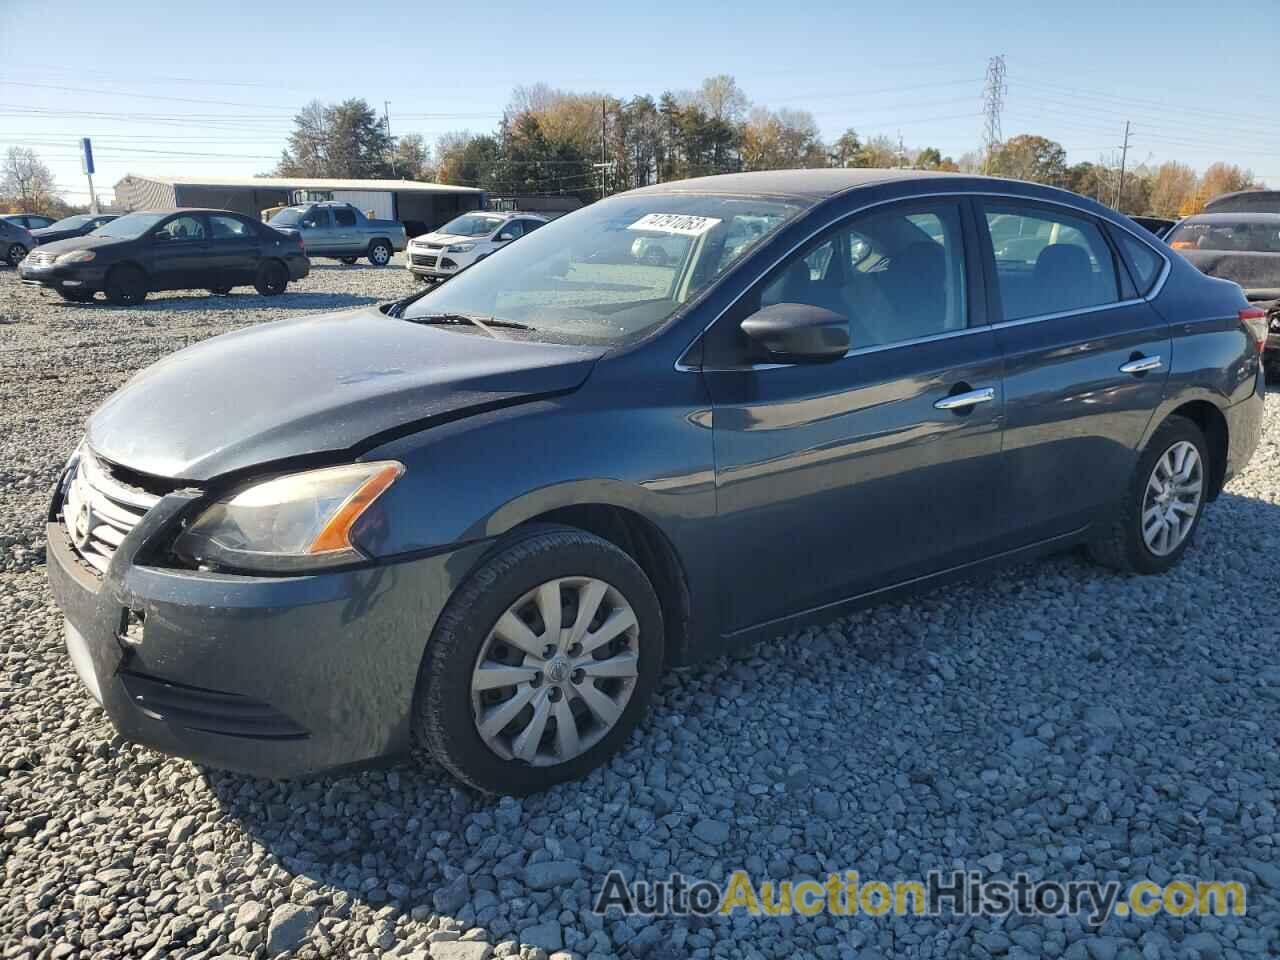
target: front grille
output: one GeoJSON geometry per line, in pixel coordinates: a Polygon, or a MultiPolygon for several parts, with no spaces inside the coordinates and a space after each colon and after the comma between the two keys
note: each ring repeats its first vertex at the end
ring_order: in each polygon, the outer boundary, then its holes
{"type": "Polygon", "coordinates": [[[57,254],[51,252],[35,250],[29,253],[26,259],[29,265],[34,266],[52,266],[57,259],[57,254]]]}
{"type": "Polygon", "coordinates": [[[224,735],[258,739],[297,739],[308,736],[308,731],[269,704],[238,694],[180,684],[143,674],[122,670],[119,675],[131,700],[152,717],[194,730],[224,735]]]}
{"type": "Polygon", "coordinates": [[[417,254],[412,254],[412,261],[414,265],[428,267],[436,267],[438,256],[429,256],[417,254]]]}
{"type": "Polygon", "coordinates": [[[69,484],[62,506],[62,522],[76,550],[83,559],[100,573],[104,573],[118,546],[149,509],[160,500],[159,496],[122,482],[111,475],[110,468],[86,450],[81,454],[75,475],[69,484]]]}

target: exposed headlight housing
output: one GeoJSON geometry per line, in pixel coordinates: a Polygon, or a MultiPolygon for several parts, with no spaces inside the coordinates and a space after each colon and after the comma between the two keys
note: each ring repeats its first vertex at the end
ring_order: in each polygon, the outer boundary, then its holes
{"type": "Polygon", "coordinates": [[[86,249],[68,252],[57,257],[56,263],[78,263],[89,262],[95,259],[96,255],[95,251],[86,249]]]}
{"type": "Polygon", "coordinates": [[[458,244],[453,244],[448,247],[446,252],[453,253],[461,253],[468,252],[475,247],[475,243],[460,243],[458,244]]]}
{"type": "Polygon", "coordinates": [[[392,460],[317,469],[281,476],[249,485],[210,505],[177,539],[173,548],[180,557],[195,564],[255,572],[301,572],[363,561],[368,557],[352,541],[352,529],[371,506],[404,472],[404,465],[392,460]]]}

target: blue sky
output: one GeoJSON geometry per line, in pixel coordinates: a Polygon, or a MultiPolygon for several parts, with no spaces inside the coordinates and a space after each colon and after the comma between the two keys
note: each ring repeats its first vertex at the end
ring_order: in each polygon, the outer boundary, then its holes
{"type": "Polygon", "coordinates": [[[1176,159],[1200,169],[1216,159],[1235,161],[1280,188],[1280,72],[1270,68],[1280,41],[1280,9],[1274,0],[1208,3],[1035,2],[962,4],[949,0],[906,3],[780,2],[599,4],[569,0],[428,4],[295,3],[60,2],[52,5],[0,0],[0,150],[28,144],[46,159],[71,200],[88,200],[75,149],[76,137],[93,136],[101,191],[128,173],[249,175],[270,170],[285,141],[293,112],[307,101],[363,97],[380,108],[389,99],[393,133],[421,132],[429,141],[449,129],[491,130],[514,86],[542,81],[565,89],[606,91],[619,96],[695,87],[705,75],[731,73],[755,103],[811,110],[829,140],[851,125],[863,136],[882,134],[957,156],[980,145],[982,77],[990,55],[1005,54],[1009,73],[1003,133],[1041,133],[1064,144],[1071,162],[1093,160],[1118,148],[1126,119],[1133,123],[1130,163],[1176,159]]]}

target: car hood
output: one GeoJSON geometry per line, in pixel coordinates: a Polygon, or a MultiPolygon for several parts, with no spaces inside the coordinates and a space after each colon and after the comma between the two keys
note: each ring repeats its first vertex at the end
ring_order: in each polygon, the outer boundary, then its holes
{"type": "Polygon", "coordinates": [[[87,434],[89,446],[102,457],[147,475],[197,482],[290,457],[341,452],[426,427],[469,410],[531,400],[579,387],[604,349],[509,340],[412,323],[370,308],[276,322],[216,337],[176,353],[137,374],[90,417],[87,434]]]}
{"type": "Polygon", "coordinates": [[[413,237],[414,243],[431,243],[443,245],[468,242],[473,243],[483,241],[488,237],[471,237],[441,233],[430,233],[413,237]]]}
{"type": "Polygon", "coordinates": [[[1257,295],[1280,290],[1280,253],[1195,250],[1178,250],[1184,257],[1202,272],[1210,276],[1233,281],[1240,285],[1247,294],[1253,293],[1257,295]]]}
{"type": "Polygon", "coordinates": [[[62,239],[40,242],[40,251],[58,254],[76,250],[97,248],[128,241],[123,238],[100,236],[91,234],[82,236],[73,236],[62,239]]]}

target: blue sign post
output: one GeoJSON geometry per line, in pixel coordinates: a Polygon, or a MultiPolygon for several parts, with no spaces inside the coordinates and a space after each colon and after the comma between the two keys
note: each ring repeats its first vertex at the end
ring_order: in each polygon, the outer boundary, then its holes
{"type": "Polygon", "coordinates": [[[99,211],[96,195],[94,190],[92,177],[95,171],[91,142],[90,137],[81,138],[82,169],[88,180],[89,190],[91,201],[91,212],[96,215],[99,211]]]}

